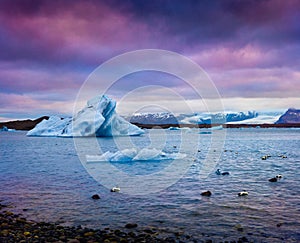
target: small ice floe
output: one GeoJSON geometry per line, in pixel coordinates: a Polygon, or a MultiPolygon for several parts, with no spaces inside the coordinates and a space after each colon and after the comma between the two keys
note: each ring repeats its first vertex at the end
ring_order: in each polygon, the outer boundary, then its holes
{"type": "Polygon", "coordinates": [[[202,191],[201,196],[205,196],[209,197],[213,194],[209,191],[210,190],[203,192],[202,191]]]}
{"type": "Polygon", "coordinates": [[[100,162],[104,161],[115,162],[120,162],[141,161],[152,161],[169,160],[182,159],[186,157],[186,154],[178,153],[168,153],[154,148],[150,149],[146,148],[139,150],[138,150],[134,148],[130,149],[125,149],[121,151],[118,151],[114,153],[108,151],[101,155],[86,155],[86,158],[87,162],[100,162]]]}
{"type": "Polygon", "coordinates": [[[231,173],[224,171],[226,172],[221,172],[220,169],[217,169],[215,173],[218,175],[228,175],[231,173]]]}
{"type": "Polygon", "coordinates": [[[180,128],[178,127],[169,127],[168,130],[180,130],[180,128]]]}
{"type": "Polygon", "coordinates": [[[217,126],[213,126],[210,128],[208,129],[211,130],[222,130],[223,128],[223,126],[221,125],[217,126]]]}
{"type": "Polygon", "coordinates": [[[8,128],[5,126],[4,125],[1,129],[0,127],[0,131],[8,131],[8,128]]]}
{"type": "Polygon", "coordinates": [[[212,134],[212,132],[210,131],[200,131],[199,134],[212,134]]]}
{"type": "Polygon", "coordinates": [[[112,188],[111,191],[112,192],[120,192],[120,187],[116,186],[112,188]]]}
{"type": "Polygon", "coordinates": [[[244,190],[240,192],[239,191],[238,196],[247,196],[249,193],[246,191],[244,190]]]}

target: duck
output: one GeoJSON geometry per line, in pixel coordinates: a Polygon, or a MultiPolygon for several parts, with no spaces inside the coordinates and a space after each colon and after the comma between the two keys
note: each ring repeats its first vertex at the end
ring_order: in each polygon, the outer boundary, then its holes
{"type": "Polygon", "coordinates": [[[272,177],[274,178],[269,179],[269,182],[277,182],[277,178],[276,177],[272,177]]]}
{"type": "Polygon", "coordinates": [[[287,156],[285,155],[279,155],[279,157],[283,158],[287,158],[287,156]]]}
{"type": "Polygon", "coordinates": [[[227,172],[221,172],[220,169],[217,169],[215,173],[218,175],[228,175],[231,173],[227,172]]]}
{"type": "Polygon", "coordinates": [[[247,191],[243,190],[243,191],[238,193],[238,196],[247,196],[249,193],[247,191]]]}
{"type": "Polygon", "coordinates": [[[94,194],[94,196],[93,194],[91,198],[95,200],[99,200],[100,198],[100,196],[98,194],[94,194]]]}
{"type": "Polygon", "coordinates": [[[265,160],[271,157],[271,155],[267,154],[269,155],[265,155],[260,158],[263,160],[265,160]]]}
{"type": "Polygon", "coordinates": [[[119,192],[120,191],[120,187],[116,186],[115,188],[114,186],[111,190],[111,192],[119,192]]]}
{"type": "Polygon", "coordinates": [[[274,177],[270,179],[269,178],[269,182],[276,182],[284,177],[280,174],[279,174],[274,177]]]}
{"type": "Polygon", "coordinates": [[[222,172],[221,175],[229,175],[231,173],[227,172],[222,172]]]}
{"type": "Polygon", "coordinates": [[[205,196],[209,197],[213,194],[209,191],[204,191],[206,192],[202,192],[201,195],[201,196],[205,196]]]}

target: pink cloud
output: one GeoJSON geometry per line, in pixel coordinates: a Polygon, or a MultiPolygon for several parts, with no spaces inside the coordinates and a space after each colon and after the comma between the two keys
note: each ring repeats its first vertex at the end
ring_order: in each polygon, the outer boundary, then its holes
{"type": "Polygon", "coordinates": [[[279,97],[283,98],[288,97],[299,97],[300,90],[299,81],[299,72],[288,68],[270,68],[266,69],[254,68],[249,69],[245,69],[225,70],[222,72],[211,72],[210,75],[216,86],[224,97],[279,97]]]}
{"type": "Polygon", "coordinates": [[[27,66],[19,67],[21,66],[15,66],[11,64],[0,63],[0,88],[2,92],[16,92],[20,93],[29,92],[48,92],[48,94],[52,92],[61,92],[69,90],[79,89],[87,75],[83,73],[75,71],[65,70],[60,70],[54,69],[50,70],[46,69],[27,66]]]}
{"type": "Polygon", "coordinates": [[[11,36],[28,44],[36,49],[40,49],[41,53],[46,59],[50,56],[60,59],[76,58],[82,61],[98,60],[114,52],[124,50],[124,46],[128,49],[136,47],[136,43],[146,41],[150,36],[150,31],[148,31],[146,24],[132,20],[130,15],[125,15],[100,2],[96,5],[88,1],[76,2],[61,9],[55,9],[58,11],[43,11],[43,9],[35,15],[21,14],[14,16],[2,16],[1,21],[11,36]]]}
{"type": "Polygon", "coordinates": [[[45,115],[61,113],[62,114],[71,114],[73,106],[73,101],[53,101],[36,99],[28,95],[6,94],[0,93],[0,114],[14,113],[18,113],[22,114],[25,113],[33,115],[37,114],[41,116],[41,113],[45,115]]]}
{"type": "Polygon", "coordinates": [[[252,45],[247,45],[240,48],[233,48],[221,46],[212,47],[206,48],[206,49],[195,54],[190,55],[191,59],[196,61],[197,63],[205,68],[222,70],[227,69],[250,68],[265,67],[272,66],[277,63],[275,63],[280,52],[277,50],[265,50],[259,47],[252,45]]]}

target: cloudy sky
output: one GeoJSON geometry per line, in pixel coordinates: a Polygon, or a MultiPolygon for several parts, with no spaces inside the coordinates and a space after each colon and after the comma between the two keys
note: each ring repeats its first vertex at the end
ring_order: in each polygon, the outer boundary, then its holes
{"type": "MultiPolygon", "coordinates": [[[[70,1],[32,0],[1,0],[0,5],[0,120],[35,118],[42,115],[61,114],[71,114],[78,91],[89,75],[102,63],[120,54],[141,49],[161,49],[176,52],[189,58],[204,69],[216,86],[227,110],[257,110],[286,109],[290,107],[300,108],[300,2],[296,0],[232,0],[214,1],[210,0],[196,1],[154,0],[118,1],[74,0],[70,1]]],[[[137,73],[120,79],[108,93],[120,102],[128,92],[147,85],[153,85],[165,87],[177,92],[197,109],[197,105],[202,102],[185,88],[177,77],[150,71],[142,73],[137,73]]],[[[135,93],[128,103],[124,103],[119,110],[122,115],[131,111],[129,105],[140,102],[146,105],[154,102],[171,102],[161,88],[156,92],[149,90],[135,93]]],[[[176,112],[184,112],[177,101],[176,112]]]]}

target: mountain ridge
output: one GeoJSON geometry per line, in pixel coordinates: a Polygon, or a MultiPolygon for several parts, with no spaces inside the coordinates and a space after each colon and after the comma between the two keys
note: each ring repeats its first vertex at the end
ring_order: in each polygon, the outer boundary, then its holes
{"type": "MultiPolygon", "coordinates": [[[[300,109],[290,108],[285,112],[274,111],[258,112],[254,111],[240,112],[212,113],[180,114],[176,116],[171,113],[163,112],[165,113],[139,113],[132,116],[125,116],[124,118],[131,123],[143,128],[151,128],[159,125],[161,128],[178,127],[195,127],[206,128],[216,125],[222,125],[227,128],[252,127],[300,127],[300,109]]],[[[4,122],[0,122],[0,129],[4,126],[9,129],[22,130],[31,130],[39,123],[45,119],[49,120],[49,116],[44,116],[34,120],[26,119],[28,120],[20,120],[4,122]]]]}
{"type": "Polygon", "coordinates": [[[277,124],[286,124],[299,123],[300,121],[300,109],[290,108],[274,123],[277,124]]]}

